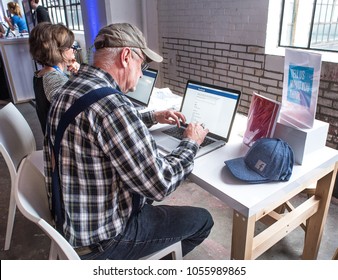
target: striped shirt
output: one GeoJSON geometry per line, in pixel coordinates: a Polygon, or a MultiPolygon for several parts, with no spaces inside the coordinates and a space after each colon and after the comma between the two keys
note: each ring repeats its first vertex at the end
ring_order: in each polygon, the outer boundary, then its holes
{"type": "MultiPolygon", "coordinates": [[[[63,208],[65,219],[63,227],[65,237],[74,247],[85,246],[109,239],[114,237],[123,231],[133,209],[132,198],[135,193],[141,197],[140,208],[144,205],[146,198],[160,201],[174,191],[191,172],[193,168],[193,159],[198,149],[197,142],[185,138],[172,153],[164,157],[160,156],[155,142],[148,129],[155,121],[153,111],[142,113],[138,112],[124,94],[112,94],[100,100],[78,115],[66,130],[60,145],[59,164],[60,179],[62,188],[63,208]]],[[[51,135],[51,141],[54,145],[55,132],[60,119],[64,112],[80,97],[94,89],[105,87],[116,88],[116,83],[109,74],[100,69],[86,65],[82,65],[77,75],[73,77],[61,88],[57,99],[53,101],[49,115],[49,120],[51,135]]],[[[46,180],[49,197],[51,197],[51,160],[49,143],[45,138],[44,147],[44,153],[46,180]]]]}
{"type": "Polygon", "coordinates": [[[69,79],[67,75],[63,73],[56,70],[55,70],[47,72],[43,76],[43,83],[44,91],[48,101],[51,102],[52,99],[58,91],[68,80],[69,79]]]}

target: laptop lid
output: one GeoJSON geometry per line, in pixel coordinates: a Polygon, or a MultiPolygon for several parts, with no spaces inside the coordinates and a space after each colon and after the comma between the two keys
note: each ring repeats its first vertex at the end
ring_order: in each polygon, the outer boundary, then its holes
{"type": "MultiPolygon", "coordinates": [[[[180,111],[185,115],[187,124],[191,122],[195,122],[204,123],[209,130],[207,137],[210,142],[204,145],[202,144],[196,156],[196,158],[212,151],[224,145],[228,142],[240,99],[241,92],[237,90],[227,88],[189,80],[187,83],[180,111]]],[[[163,126],[152,131],[152,134],[158,146],[166,152],[171,152],[178,144],[180,140],[172,136],[168,135],[168,127],[175,127],[173,126],[163,126]]]]}
{"type": "Polygon", "coordinates": [[[143,71],[143,75],[142,78],[140,78],[138,83],[134,92],[128,92],[126,95],[132,102],[135,106],[147,107],[150,101],[150,99],[158,74],[158,70],[148,68],[147,70],[143,71]]]}
{"type": "Polygon", "coordinates": [[[196,122],[204,124],[209,130],[208,136],[228,142],[230,134],[237,110],[240,98],[241,92],[237,90],[222,87],[189,80],[187,84],[180,111],[186,116],[186,123],[196,122]]]}

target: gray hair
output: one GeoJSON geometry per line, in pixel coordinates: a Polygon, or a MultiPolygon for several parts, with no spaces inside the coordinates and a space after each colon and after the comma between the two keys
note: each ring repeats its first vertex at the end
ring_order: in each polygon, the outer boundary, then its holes
{"type": "Polygon", "coordinates": [[[93,59],[93,64],[94,66],[98,64],[105,68],[105,69],[109,69],[114,64],[116,59],[122,50],[124,48],[103,48],[95,51],[93,59]]]}

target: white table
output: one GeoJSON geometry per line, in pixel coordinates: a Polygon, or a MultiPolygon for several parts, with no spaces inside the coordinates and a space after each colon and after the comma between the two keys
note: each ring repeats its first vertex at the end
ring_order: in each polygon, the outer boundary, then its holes
{"type": "Polygon", "coordinates": [[[242,138],[239,134],[239,130],[245,129],[245,117],[237,115],[229,143],[225,146],[196,160],[194,169],[190,177],[192,181],[224,202],[234,210],[231,255],[231,259],[255,259],[294,229],[307,220],[307,230],[302,259],[316,259],[335,181],[337,169],[338,151],[327,147],[321,149],[311,153],[304,165],[295,165],[289,182],[280,182],[260,184],[246,184],[234,178],[227,169],[224,163],[225,160],[246,155],[248,147],[242,144],[242,138]],[[314,183],[317,183],[315,195],[287,214],[281,215],[272,211],[314,183]],[[266,221],[278,220],[258,235],[254,236],[255,223],[264,217],[266,221]]]}
{"type": "MultiPolygon", "coordinates": [[[[234,210],[233,219],[231,253],[231,259],[255,259],[300,225],[306,223],[306,235],[302,259],[316,259],[318,252],[332,194],[338,167],[338,151],[327,147],[322,148],[309,154],[305,162],[301,165],[294,165],[292,176],[288,182],[279,182],[259,184],[246,184],[234,178],[227,169],[224,163],[225,160],[244,156],[249,148],[242,143],[243,139],[242,135],[246,127],[246,117],[237,113],[229,141],[227,145],[195,160],[195,166],[189,178],[198,185],[228,205],[234,210]],[[307,188],[315,186],[315,194],[291,212],[281,214],[275,211],[286,202],[307,188]],[[255,223],[260,220],[271,225],[255,237],[255,223]]],[[[169,89],[155,89],[150,102],[151,109],[165,109],[171,107],[178,109],[182,98],[172,94],[169,89]]]]}

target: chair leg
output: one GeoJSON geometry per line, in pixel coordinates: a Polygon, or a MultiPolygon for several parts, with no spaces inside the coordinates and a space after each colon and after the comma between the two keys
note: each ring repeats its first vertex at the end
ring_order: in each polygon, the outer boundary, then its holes
{"type": "Polygon", "coordinates": [[[57,260],[58,258],[58,251],[57,246],[53,240],[51,242],[49,256],[49,260],[57,260]]]}
{"type": "Polygon", "coordinates": [[[4,250],[9,250],[12,236],[14,222],[16,210],[16,204],[14,195],[13,186],[11,187],[10,200],[8,214],[7,224],[6,233],[4,250]]]}

